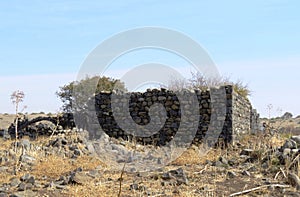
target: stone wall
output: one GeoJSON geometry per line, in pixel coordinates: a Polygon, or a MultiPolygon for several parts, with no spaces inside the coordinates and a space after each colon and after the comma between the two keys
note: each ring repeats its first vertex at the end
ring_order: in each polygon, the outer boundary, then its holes
{"type": "MultiPolygon", "coordinates": [[[[217,88],[212,88],[206,91],[187,91],[175,92],[164,89],[159,90],[155,89],[144,92],[122,93],[113,94],[110,92],[103,92],[95,96],[96,113],[98,118],[98,122],[105,133],[111,137],[127,139],[132,139],[134,135],[136,140],[141,143],[146,144],[164,145],[173,139],[175,135],[182,135],[182,140],[189,140],[195,143],[199,143],[203,141],[218,138],[222,141],[229,143],[234,142],[238,136],[245,133],[249,133],[256,124],[255,120],[257,115],[252,108],[250,102],[233,91],[232,86],[224,86],[217,88]],[[193,95],[197,95],[195,104],[188,101],[193,95]],[[179,132],[181,126],[186,129],[186,135],[179,132]],[[127,109],[128,114],[126,115],[122,109],[127,109]],[[197,114],[191,112],[197,108],[197,114]],[[111,104],[112,96],[115,102],[111,104]],[[198,125],[194,130],[196,122],[198,125]],[[158,122],[152,125],[151,122],[158,122]],[[162,108],[166,110],[158,110],[162,108]],[[114,106],[114,111],[111,107],[114,106]]],[[[101,132],[91,128],[98,123],[89,120],[89,128],[91,137],[100,137],[101,132]]]]}
{"type": "Polygon", "coordinates": [[[237,139],[240,135],[247,133],[249,133],[251,130],[251,116],[252,108],[250,103],[248,99],[245,98],[233,91],[232,94],[232,106],[233,104],[232,111],[232,118],[233,134],[233,138],[237,139]]]}
{"type": "Polygon", "coordinates": [[[256,110],[257,109],[253,109],[251,104],[249,100],[233,91],[232,96],[233,107],[232,114],[233,136],[237,141],[239,137],[240,136],[247,133],[255,133],[258,131],[259,127],[259,115],[256,110]]]}

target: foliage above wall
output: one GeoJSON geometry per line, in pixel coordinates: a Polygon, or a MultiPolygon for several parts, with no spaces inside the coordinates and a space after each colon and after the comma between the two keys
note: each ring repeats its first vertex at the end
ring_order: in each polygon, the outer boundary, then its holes
{"type": "Polygon", "coordinates": [[[182,80],[178,79],[174,79],[170,80],[169,84],[168,89],[172,90],[189,89],[199,89],[203,91],[208,89],[212,87],[221,86],[232,85],[234,89],[234,91],[238,93],[240,95],[246,98],[250,96],[251,92],[247,84],[245,84],[240,80],[238,80],[234,82],[228,77],[211,78],[207,78],[202,74],[199,72],[191,72],[192,77],[190,79],[182,80]]]}
{"type": "Polygon", "coordinates": [[[85,101],[89,95],[97,94],[101,92],[102,91],[111,91],[114,89],[115,85],[118,85],[118,89],[122,90],[126,90],[124,84],[120,80],[107,77],[93,76],[95,77],[87,77],[84,79],[78,82],[73,81],[61,87],[59,91],[57,92],[56,93],[63,103],[62,109],[64,112],[68,112],[68,113],[81,108],[84,107],[84,103],[80,101],[85,101]],[[76,102],[76,106],[72,106],[74,99],[74,89],[76,88],[77,99],[76,102]],[[95,87],[94,86],[97,82],[97,85],[96,92],[94,92],[95,87]]]}

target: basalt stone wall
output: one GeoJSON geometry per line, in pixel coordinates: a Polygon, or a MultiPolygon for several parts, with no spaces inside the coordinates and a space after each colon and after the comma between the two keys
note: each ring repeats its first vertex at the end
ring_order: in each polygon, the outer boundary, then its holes
{"type": "Polygon", "coordinates": [[[233,104],[232,113],[232,120],[233,134],[233,138],[237,140],[242,135],[248,133],[255,133],[258,131],[259,125],[259,115],[256,110],[252,108],[252,106],[250,102],[247,98],[243,97],[235,92],[233,90],[232,95],[232,100],[233,104]]]}
{"type": "Polygon", "coordinates": [[[239,95],[235,92],[233,92],[232,95],[232,102],[233,106],[232,111],[232,118],[233,134],[233,138],[237,139],[240,135],[247,133],[249,133],[251,130],[251,116],[252,108],[250,102],[245,98],[239,95]]]}
{"type": "MultiPolygon", "coordinates": [[[[232,86],[224,86],[217,88],[212,88],[206,91],[202,91],[196,90],[192,92],[187,90],[179,92],[175,92],[164,89],[159,90],[155,89],[144,92],[120,93],[114,94],[114,111],[112,108],[112,92],[103,92],[95,96],[95,105],[98,121],[103,131],[111,137],[127,139],[132,139],[134,135],[138,142],[146,144],[163,145],[172,140],[176,134],[181,135],[183,141],[189,140],[195,143],[200,143],[204,140],[212,140],[218,138],[227,143],[231,143],[241,134],[250,132],[255,123],[251,122],[256,114],[254,114],[250,102],[234,92],[232,86]],[[156,126],[148,127],[151,121],[163,122],[163,125],[157,130],[156,126]],[[158,104],[166,110],[151,111],[151,107],[158,104]],[[129,117],[120,113],[124,107],[128,110],[129,117]],[[192,95],[197,95],[196,102],[188,101],[192,95]],[[197,115],[193,115],[192,111],[196,108],[195,105],[199,107],[197,115]],[[181,126],[186,130],[186,135],[180,130],[181,126]],[[134,130],[144,135],[135,135],[134,130]]],[[[98,123],[89,120],[90,134],[93,138],[101,136],[101,132],[91,128],[98,123]]]]}

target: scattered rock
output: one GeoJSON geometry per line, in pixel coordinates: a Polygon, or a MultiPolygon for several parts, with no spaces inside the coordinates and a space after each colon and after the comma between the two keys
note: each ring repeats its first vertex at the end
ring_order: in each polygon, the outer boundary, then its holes
{"type": "Polygon", "coordinates": [[[97,170],[92,170],[90,171],[89,171],[87,175],[93,178],[97,178],[95,177],[99,176],[99,174],[97,170]]]}
{"type": "Polygon", "coordinates": [[[299,149],[293,149],[291,150],[292,154],[298,153],[299,151],[299,149]]]}
{"type": "Polygon", "coordinates": [[[18,187],[18,191],[24,191],[29,190],[33,188],[33,185],[30,183],[22,183],[24,182],[20,183],[18,187]]]}
{"type": "Polygon", "coordinates": [[[268,178],[264,178],[261,180],[265,183],[263,184],[270,185],[271,184],[271,180],[268,178]]]}
{"type": "Polygon", "coordinates": [[[284,156],[289,155],[291,153],[291,149],[289,148],[284,148],[283,153],[284,156]]]}
{"type": "Polygon", "coordinates": [[[228,164],[231,166],[234,166],[236,164],[236,160],[235,159],[232,159],[228,160],[228,164]]]}
{"type": "Polygon", "coordinates": [[[82,154],[82,153],[79,149],[75,149],[74,151],[74,155],[79,156],[83,155],[82,154]]]}
{"type": "Polygon", "coordinates": [[[219,159],[219,161],[223,164],[228,165],[228,160],[225,158],[221,156],[219,159]]]}
{"type": "Polygon", "coordinates": [[[28,151],[29,149],[30,151],[31,144],[29,140],[27,139],[22,139],[22,141],[20,143],[23,148],[24,146],[24,149],[28,151]]]}
{"type": "Polygon", "coordinates": [[[217,160],[217,161],[212,163],[212,166],[219,167],[224,167],[224,165],[221,161],[217,160]]]}
{"type": "Polygon", "coordinates": [[[65,189],[66,187],[66,185],[56,184],[58,183],[51,182],[48,186],[48,187],[58,189],[65,189]]]}
{"type": "Polygon", "coordinates": [[[26,155],[22,155],[20,159],[21,162],[26,163],[31,165],[32,164],[37,160],[33,157],[26,155]]]}
{"type": "Polygon", "coordinates": [[[267,162],[263,162],[265,163],[261,164],[261,166],[263,169],[267,169],[269,166],[267,162]]]}
{"type": "Polygon", "coordinates": [[[4,172],[8,170],[9,168],[10,167],[2,166],[0,168],[0,172],[4,172]]]}
{"type": "Polygon", "coordinates": [[[94,147],[92,143],[88,143],[87,145],[87,149],[91,155],[96,155],[96,152],[94,147]]]}
{"type": "Polygon", "coordinates": [[[31,190],[25,190],[27,191],[22,191],[14,193],[15,194],[10,195],[10,197],[29,197],[38,196],[36,192],[34,192],[31,190]]]}
{"type": "Polygon", "coordinates": [[[297,144],[294,140],[290,139],[286,140],[286,141],[282,147],[284,149],[288,148],[291,149],[296,149],[297,148],[297,144]]]}
{"type": "Polygon", "coordinates": [[[246,170],[242,172],[242,175],[249,176],[250,178],[251,174],[249,171],[246,170]]]}
{"type": "Polygon", "coordinates": [[[169,171],[169,172],[163,174],[162,177],[163,180],[176,180],[177,185],[185,184],[188,185],[188,180],[186,175],[182,168],[177,168],[179,169],[169,171]]]}
{"type": "Polygon", "coordinates": [[[237,175],[236,173],[232,171],[228,171],[227,174],[229,178],[233,178],[238,176],[237,175]]]}
{"type": "Polygon", "coordinates": [[[300,135],[296,136],[292,136],[291,139],[297,143],[299,146],[300,144],[300,135]]]}
{"type": "Polygon", "coordinates": [[[11,187],[15,187],[20,186],[18,185],[22,182],[17,178],[14,178],[10,180],[10,185],[11,187]]]}
{"type": "Polygon", "coordinates": [[[58,179],[60,180],[55,181],[55,184],[60,185],[67,185],[71,182],[70,177],[71,176],[62,176],[58,179]]]}
{"type": "Polygon", "coordinates": [[[243,149],[241,153],[239,154],[242,155],[251,156],[254,151],[255,150],[249,149],[243,149]]]}
{"type": "Polygon", "coordinates": [[[34,184],[35,183],[35,179],[34,176],[33,176],[29,174],[25,174],[25,175],[20,178],[20,179],[22,182],[34,184]]]}
{"type": "Polygon", "coordinates": [[[93,179],[85,173],[83,172],[74,172],[71,174],[71,178],[70,179],[72,183],[74,183],[82,185],[87,183],[91,181],[93,179]]]}
{"type": "Polygon", "coordinates": [[[138,190],[139,186],[138,184],[131,184],[130,186],[130,190],[138,190]]]}

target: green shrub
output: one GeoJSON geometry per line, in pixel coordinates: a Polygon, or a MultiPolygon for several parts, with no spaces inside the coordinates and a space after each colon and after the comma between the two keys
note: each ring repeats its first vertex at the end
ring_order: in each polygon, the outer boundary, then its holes
{"type": "Polygon", "coordinates": [[[72,112],[72,110],[76,110],[75,111],[83,109],[85,104],[84,102],[94,94],[98,94],[102,91],[111,91],[116,87],[120,90],[121,90],[125,91],[126,89],[124,83],[123,83],[119,80],[107,77],[103,77],[96,76],[92,77],[87,77],[79,82],[75,81],[71,82],[68,84],[61,87],[60,86],[60,91],[56,92],[57,96],[60,98],[63,103],[62,110],[65,112],[72,112]],[[77,98],[76,102],[76,106],[71,104],[74,104],[74,97],[73,93],[75,89],[76,90],[77,98]],[[97,85],[96,90],[96,92],[94,92],[95,87],[95,83],[97,85]]]}

